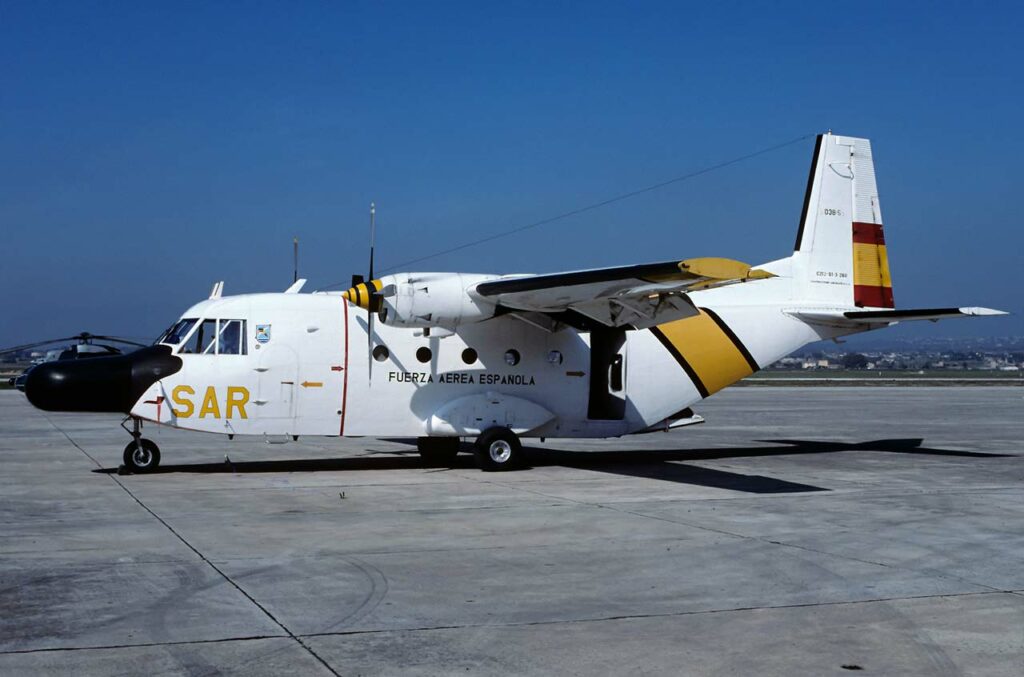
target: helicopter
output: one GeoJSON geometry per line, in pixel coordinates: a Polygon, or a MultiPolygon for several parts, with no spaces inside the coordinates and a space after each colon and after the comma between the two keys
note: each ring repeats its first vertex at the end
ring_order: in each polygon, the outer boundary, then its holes
{"type": "Polygon", "coordinates": [[[29,371],[36,366],[48,362],[113,356],[123,354],[124,350],[109,343],[116,343],[137,348],[145,347],[146,344],[120,337],[94,334],[84,331],[76,335],[44,340],[11,347],[0,350],[0,357],[7,355],[15,355],[40,348],[70,341],[77,343],[47,350],[45,354],[31,360],[31,364],[19,374],[8,379],[8,384],[24,392],[24,386],[29,371]],[[100,340],[107,343],[95,343],[100,340]]]}

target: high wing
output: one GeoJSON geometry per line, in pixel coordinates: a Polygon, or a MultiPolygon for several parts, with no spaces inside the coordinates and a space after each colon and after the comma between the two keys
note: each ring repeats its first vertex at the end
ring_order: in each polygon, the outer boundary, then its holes
{"type": "Polygon", "coordinates": [[[553,329],[560,322],[584,329],[600,326],[645,328],[699,313],[685,292],[711,287],[773,277],[768,271],[754,269],[748,264],[724,258],[695,258],[685,260],[507,278],[479,283],[473,291],[496,305],[504,313],[510,313],[546,329],[553,329]]]}

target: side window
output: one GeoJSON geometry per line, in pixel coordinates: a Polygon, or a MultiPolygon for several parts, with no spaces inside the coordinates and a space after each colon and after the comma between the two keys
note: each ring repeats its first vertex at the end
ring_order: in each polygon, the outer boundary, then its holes
{"type": "Polygon", "coordinates": [[[216,321],[208,319],[201,322],[179,352],[187,354],[213,354],[214,350],[216,334],[216,321]]]}
{"type": "Polygon", "coordinates": [[[223,355],[245,355],[247,351],[245,340],[246,335],[245,326],[245,320],[220,320],[218,328],[218,342],[217,353],[223,355]]]}

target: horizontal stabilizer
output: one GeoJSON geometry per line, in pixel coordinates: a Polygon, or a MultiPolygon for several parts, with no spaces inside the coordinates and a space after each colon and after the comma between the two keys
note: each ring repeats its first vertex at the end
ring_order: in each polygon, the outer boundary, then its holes
{"type": "Polygon", "coordinates": [[[848,311],[844,313],[847,318],[859,322],[890,322],[906,320],[927,320],[936,321],[942,319],[973,316],[992,316],[1007,315],[1007,312],[983,307],[962,307],[956,308],[920,309],[900,310],[895,309],[860,311],[848,311]]]}
{"type": "Polygon", "coordinates": [[[1008,315],[1008,312],[982,307],[962,307],[955,308],[908,309],[904,310],[891,309],[856,311],[802,310],[790,311],[788,314],[810,323],[834,326],[841,326],[889,324],[903,321],[922,320],[935,321],[952,318],[1008,315]]]}

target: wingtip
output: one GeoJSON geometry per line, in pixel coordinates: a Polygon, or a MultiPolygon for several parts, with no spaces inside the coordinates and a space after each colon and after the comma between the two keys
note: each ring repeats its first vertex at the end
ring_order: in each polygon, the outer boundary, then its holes
{"type": "Polygon", "coordinates": [[[961,307],[959,309],[962,314],[973,316],[1000,316],[1009,315],[1009,312],[985,307],[961,307]]]}

